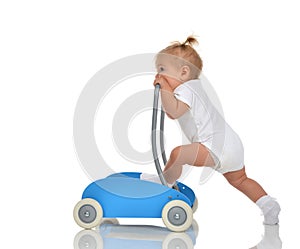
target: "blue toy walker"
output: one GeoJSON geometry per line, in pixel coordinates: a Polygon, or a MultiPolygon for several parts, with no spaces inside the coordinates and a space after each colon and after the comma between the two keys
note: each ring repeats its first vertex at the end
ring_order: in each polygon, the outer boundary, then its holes
{"type": "MultiPolygon", "coordinates": [[[[82,199],[76,204],[73,214],[76,222],[81,228],[89,229],[100,226],[102,219],[123,218],[161,218],[168,229],[175,232],[181,232],[185,231],[191,226],[193,219],[193,213],[197,210],[198,203],[194,193],[189,187],[180,182],[176,183],[177,190],[173,188],[169,188],[163,175],[158,156],[156,142],[156,133],[158,109],[158,104],[160,85],[156,84],[154,92],[154,98],[152,120],[152,132],[151,137],[152,147],[152,151],[156,168],[162,184],[141,180],[140,177],[141,173],[135,172],[125,172],[113,174],[103,179],[98,180],[87,186],[82,195],[82,199]]],[[[164,148],[163,132],[164,130],[164,119],[165,113],[161,107],[160,124],[160,144],[163,161],[165,166],[167,161],[164,148]]]]}

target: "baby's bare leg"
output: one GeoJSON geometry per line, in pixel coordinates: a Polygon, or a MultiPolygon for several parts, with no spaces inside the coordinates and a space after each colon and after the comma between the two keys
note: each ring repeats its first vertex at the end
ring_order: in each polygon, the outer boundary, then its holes
{"type": "Polygon", "coordinates": [[[274,225],[279,223],[279,219],[278,217],[281,210],[279,203],[275,199],[268,195],[265,191],[257,182],[253,180],[248,178],[245,171],[245,168],[234,172],[230,172],[223,174],[225,178],[229,181],[229,183],[249,197],[252,201],[256,203],[259,208],[261,209],[264,216],[264,224],[269,225],[274,225]]]}
{"type": "Polygon", "coordinates": [[[209,152],[205,146],[199,143],[193,143],[191,144],[179,146],[173,149],[164,170],[164,175],[167,182],[171,184],[175,182],[181,175],[182,171],[182,167],[186,164],[194,166],[215,166],[214,161],[209,152]]]}
{"type": "Polygon", "coordinates": [[[230,184],[243,193],[248,197],[254,202],[255,202],[263,196],[267,195],[267,194],[263,188],[255,181],[247,177],[245,170],[245,166],[243,169],[236,171],[223,174],[230,184]]]}

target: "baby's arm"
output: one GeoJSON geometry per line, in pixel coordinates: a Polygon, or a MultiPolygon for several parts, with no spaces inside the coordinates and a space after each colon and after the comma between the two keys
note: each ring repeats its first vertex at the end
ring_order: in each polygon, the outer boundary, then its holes
{"type": "Polygon", "coordinates": [[[157,78],[155,83],[159,83],[161,86],[161,98],[162,104],[166,113],[168,117],[172,119],[176,119],[183,115],[185,112],[189,110],[189,106],[183,102],[175,98],[173,91],[167,81],[162,77],[160,77],[158,82],[157,78]]]}
{"type": "Polygon", "coordinates": [[[161,89],[161,94],[162,104],[166,113],[167,113],[167,116],[172,119],[176,119],[183,115],[189,108],[189,106],[177,99],[175,97],[172,91],[164,90],[166,89],[161,89]]]}

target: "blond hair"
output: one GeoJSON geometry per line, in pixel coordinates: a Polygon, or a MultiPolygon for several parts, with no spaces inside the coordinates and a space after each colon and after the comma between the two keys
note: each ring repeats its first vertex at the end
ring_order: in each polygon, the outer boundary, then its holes
{"type": "Polygon", "coordinates": [[[164,54],[169,54],[177,57],[181,59],[181,61],[180,59],[182,65],[187,65],[190,67],[191,73],[191,78],[198,78],[202,70],[203,66],[203,64],[202,60],[197,52],[193,47],[194,45],[198,45],[198,43],[197,39],[193,36],[188,36],[185,42],[181,43],[177,41],[172,43],[172,44],[162,50],[158,53],[157,58],[161,55],[164,54]]]}

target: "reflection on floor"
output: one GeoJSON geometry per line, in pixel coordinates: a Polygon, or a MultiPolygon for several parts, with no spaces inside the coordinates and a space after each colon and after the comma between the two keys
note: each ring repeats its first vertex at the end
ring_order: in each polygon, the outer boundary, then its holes
{"type": "Polygon", "coordinates": [[[75,236],[74,243],[74,249],[126,249],[124,248],[132,249],[138,248],[139,249],[159,249],[163,248],[186,249],[194,248],[194,247],[198,233],[198,224],[194,219],[192,226],[184,233],[176,233],[171,231],[164,227],[135,225],[119,225],[116,220],[106,220],[95,230],[82,230],[75,236]]]}
{"type": "Polygon", "coordinates": [[[275,226],[268,225],[264,225],[264,235],[262,239],[255,247],[251,248],[252,249],[281,249],[282,247],[282,242],[279,235],[279,225],[273,225],[275,226]]]}
{"type": "MultiPolygon", "coordinates": [[[[155,226],[133,225],[120,225],[116,219],[111,220],[106,220],[95,230],[83,230],[76,234],[74,241],[74,249],[142,249],[194,249],[198,235],[198,223],[194,220],[192,225],[185,233],[177,233],[169,231],[167,228],[155,226]]],[[[264,235],[261,241],[255,246],[250,249],[282,249],[282,243],[279,236],[279,226],[267,226],[266,224],[264,235]]]]}

